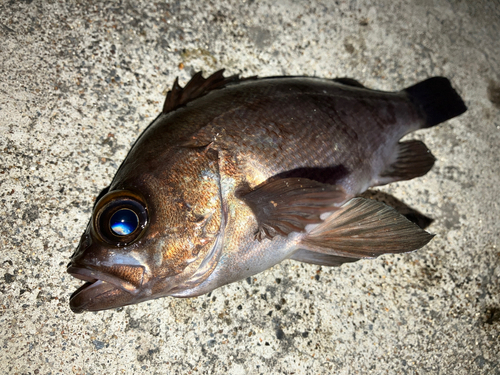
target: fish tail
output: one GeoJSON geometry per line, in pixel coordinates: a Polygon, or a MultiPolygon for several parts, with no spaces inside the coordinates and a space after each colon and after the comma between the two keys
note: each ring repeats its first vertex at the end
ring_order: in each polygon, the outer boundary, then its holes
{"type": "Polygon", "coordinates": [[[462,99],[452,86],[449,80],[444,77],[433,77],[406,88],[404,91],[409,94],[412,101],[419,107],[425,118],[425,122],[422,128],[429,128],[455,117],[465,112],[468,109],[462,99]]]}

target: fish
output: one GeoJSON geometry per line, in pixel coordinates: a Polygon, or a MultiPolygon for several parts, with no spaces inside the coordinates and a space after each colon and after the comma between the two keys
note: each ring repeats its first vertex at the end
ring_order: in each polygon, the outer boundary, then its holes
{"type": "Polygon", "coordinates": [[[183,88],[176,79],[166,97],[162,111],[136,140],[110,184],[97,197],[89,223],[67,267],[67,273],[85,282],[70,296],[70,309],[76,313],[111,309],[163,297],[195,297],[262,272],[286,259],[324,266],[335,266],[383,255],[415,251],[426,245],[433,236],[384,203],[361,196],[368,188],[423,176],[431,169],[436,159],[421,140],[400,140],[409,133],[434,126],[464,113],[468,108],[446,77],[433,77],[396,92],[371,90],[352,78],[328,79],[304,76],[258,77],[241,78],[237,75],[226,77],[221,70],[206,78],[198,71],[183,88]]]}

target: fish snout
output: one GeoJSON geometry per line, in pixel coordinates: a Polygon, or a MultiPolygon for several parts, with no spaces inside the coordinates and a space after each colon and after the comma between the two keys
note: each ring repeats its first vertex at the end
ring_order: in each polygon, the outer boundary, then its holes
{"type": "Polygon", "coordinates": [[[70,308],[77,313],[85,311],[96,311],[119,307],[137,302],[141,294],[145,271],[144,267],[140,266],[121,265],[101,266],[97,269],[86,266],[82,267],[70,263],[67,272],[76,278],[86,282],[74,292],[70,298],[70,308]]]}
{"type": "Polygon", "coordinates": [[[72,256],[66,271],[75,278],[85,281],[70,297],[70,308],[77,313],[88,311],[96,311],[119,307],[137,302],[144,291],[143,284],[145,280],[146,269],[133,256],[122,250],[105,248],[97,241],[93,241],[91,235],[87,231],[82,237],[79,244],[72,256]]]}

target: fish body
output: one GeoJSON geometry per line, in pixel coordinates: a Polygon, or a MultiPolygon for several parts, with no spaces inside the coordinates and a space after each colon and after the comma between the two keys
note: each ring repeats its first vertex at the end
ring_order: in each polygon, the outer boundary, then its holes
{"type": "Polygon", "coordinates": [[[370,187],[421,176],[432,167],[435,158],[420,141],[398,142],[404,135],[422,128],[430,127],[465,112],[465,105],[445,78],[435,77],[398,92],[391,93],[367,89],[351,79],[332,80],[302,77],[249,78],[223,77],[221,70],[205,80],[199,73],[182,89],[176,81],[165,102],[163,111],[138,139],[123,162],[109,187],[97,198],[92,218],[68,267],[69,274],[88,282],[72,294],[70,305],[75,312],[113,308],[164,296],[191,297],[209,292],[218,287],[261,272],[286,259],[333,266],[383,254],[411,251],[423,246],[433,237],[380,202],[356,197],[370,187]]]}

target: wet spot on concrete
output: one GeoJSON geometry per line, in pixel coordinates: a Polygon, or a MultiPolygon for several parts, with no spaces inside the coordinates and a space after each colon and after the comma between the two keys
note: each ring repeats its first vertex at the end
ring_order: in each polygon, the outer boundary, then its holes
{"type": "Polygon", "coordinates": [[[355,48],[354,47],[351,43],[345,42],[344,45],[344,47],[348,53],[353,54],[355,52],[355,48]]]}
{"type": "Polygon", "coordinates": [[[447,229],[452,229],[458,227],[460,223],[460,215],[457,209],[455,204],[450,202],[448,202],[444,204],[442,208],[443,216],[445,220],[444,224],[447,229]]]}
{"type": "Polygon", "coordinates": [[[102,341],[97,340],[93,340],[93,343],[96,349],[99,350],[104,348],[105,347],[105,343],[102,341]]]}
{"type": "Polygon", "coordinates": [[[487,89],[488,98],[492,104],[496,107],[500,109],[500,82],[491,81],[490,82],[487,89]]]}
{"type": "Polygon", "coordinates": [[[140,328],[140,321],[137,319],[135,319],[131,317],[130,316],[129,321],[125,328],[125,332],[129,330],[134,330],[140,328]]]}
{"type": "Polygon", "coordinates": [[[486,320],[485,318],[485,323],[491,325],[495,323],[500,321],[500,308],[498,307],[491,307],[486,310],[485,314],[486,320]]]}
{"type": "Polygon", "coordinates": [[[248,35],[250,40],[254,43],[257,48],[261,49],[271,44],[272,41],[271,36],[271,32],[268,30],[257,26],[255,27],[251,27],[250,26],[248,35]]]}
{"type": "Polygon", "coordinates": [[[9,284],[13,282],[14,282],[15,278],[15,276],[9,273],[6,273],[4,276],[5,283],[9,284]]]}
{"type": "Polygon", "coordinates": [[[283,340],[285,336],[284,332],[280,327],[276,332],[276,336],[278,340],[283,340]]]}
{"type": "Polygon", "coordinates": [[[146,354],[138,355],[137,359],[139,362],[143,362],[146,360],[151,360],[154,354],[159,353],[160,349],[157,347],[153,349],[149,349],[146,354]]]}
{"type": "Polygon", "coordinates": [[[38,206],[34,205],[33,205],[24,211],[22,219],[28,222],[32,222],[39,218],[39,210],[38,206]]]}

